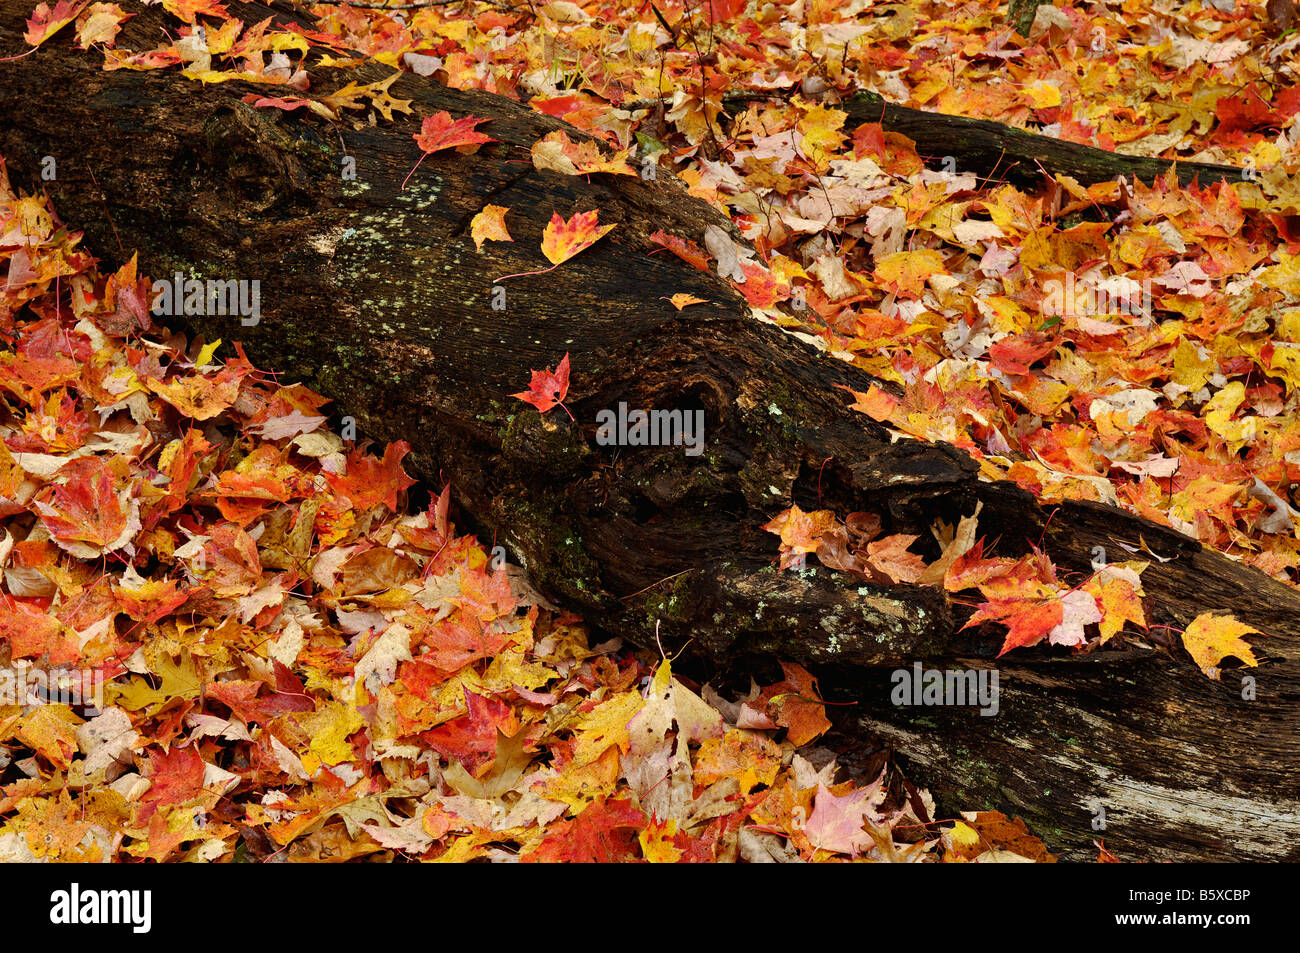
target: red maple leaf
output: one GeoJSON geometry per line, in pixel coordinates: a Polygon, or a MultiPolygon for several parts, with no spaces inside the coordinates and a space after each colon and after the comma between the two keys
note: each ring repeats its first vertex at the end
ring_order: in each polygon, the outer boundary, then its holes
{"type": "Polygon", "coordinates": [[[1010,336],[994,344],[989,350],[990,359],[996,367],[1006,373],[1021,375],[1030,373],[1031,365],[1054,351],[1058,343],[1058,337],[1037,332],[1032,332],[1017,336],[1010,336]]]}
{"type": "Polygon", "coordinates": [[[1258,93],[1252,89],[1245,89],[1235,95],[1217,100],[1215,111],[1219,124],[1219,131],[1224,134],[1240,131],[1246,131],[1278,124],[1283,120],[1258,93]]]}
{"type": "Polygon", "coordinates": [[[24,35],[25,41],[35,48],[80,14],[81,10],[87,5],[88,0],[58,0],[52,10],[46,2],[38,4],[27,22],[27,31],[24,35]]]}
{"type": "Polygon", "coordinates": [[[114,488],[114,476],[107,464],[98,456],[74,458],[60,469],[59,474],[66,482],[50,487],[37,498],[35,505],[52,537],[60,547],[80,558],[94,558],[125,545],[140,527],[135,511],[114,488]]]}
{"type": "Polygon", "coordinates": [[[473,693],[466,688],[464,694],[468,710],[468,715],[442,724],[418,736],[445,758],[455,758],[472,774],[477,774],[480,768],[496,757],[498,731],[512,738],[519,729],[519,723],[510,706],[495,699],[473,693]]]}
{"type": "Polygon", "coordinates": [[[748,0],[709,0],[711,22],[715,24],[722,23],[729,21],[745,9],[748,0]]]}
{"type": "Polygon", "coordinates": [[[707,271],[711,256],[699,248],[695,242],[665,233],[662,229],[648,236],[650,240],[670,251],[679,258],[701,271],[707,271]]]}
{"type": "Polygon", "coordinates": [[[413,134],[414,139],[421,149],[428,153],[461,146],[493,142],[497,140],[475,130],[474,126],[490,120],[470,116],[454,121],[448,112],[444,110],[424,119],[419,133],[413,134]]]}
{"type": "Polygon", "coordinates": [[[541,842],[536,849],[520,858],[522,862],[576,862],[580,863],[625,862],[637,860],[638,835],[648,822],[645,814],[628,800],[620,799],[607,801],[601,796],[588,805],[576,819],[557,823],[551,826],[552,833],[541,842]]]}
{"type": "Polygon", "coordinates": [[[246,722],[265,724],[289,712],[312,711],[316,704],[305,691],[301,682],[277,660],[274,664],[278,690],[264,693],[265,683],[251,680],[230,680],[209,685],[206,695],[229,707],[234,715],[246,722]]]}
{"type": "Polygon", "coordinates": [[[205,767],[197,748],[192,745],[188,747],[170,747],[166,750],[150,749],[149,754],[151,772],[147,775],[151,783],[149,789],[140,797],[137,822],[144,825],[159,807],[182,804],[202,793],[205,767]]]}
{"type": "Polygon", "coordinates": [[[449,113],[444,110],[423,119],[420,133],[414,133],[413,137],[424,153],[403,182],[403,190],[411,175],[427,155],[447,149],[499,141],[475,130],[474,126],[490,120],[469,116],[454,121],[449,113]]]}
{"type": "Polygon", "coordinates": [[[1041,600],[992,600],[981,604],[978,610],[968,623],[967,627],[986,621],[997,621],[1007,626],[1008,631],[1002,647],[998,654],[999,657],[1012,649],[1037,644],[1063,621],[1063,606],[1059,598],[1051,596],[1041,600]]]}
{"type": "Polygon", "coordinates": [[[541,413],[545,413],[558,404],[574,419],[562,402],[568,393],[570,372],[570,358],[567,352],[554,371],[548,370],[541,371],[533,369],[531,373],[531,383],[528,391],[515,393],[510,395],[535,406],[541,413]]]}

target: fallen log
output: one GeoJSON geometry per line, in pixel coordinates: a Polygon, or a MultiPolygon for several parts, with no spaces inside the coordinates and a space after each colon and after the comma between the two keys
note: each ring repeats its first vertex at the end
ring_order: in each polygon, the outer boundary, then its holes
{"type": "Polygon", "coordinates": [[[1035,185],[1053,174],[1063,174],[1089,185],[1123,176],[1150,184],[1172,170],[1178,182],[1185,186],[1197,182],[1202,188],[1218,181],[1242,182],[1248,172],[1227,165],[1125,155],[985,120],[923,111],[894,104],[871,92],[859,92],[850,97],[844,107],[853,123],[877,122],[886,130],[913,139],[920,157],[941,162],[946,156],[958,159],[962,170],[976,171],[988,179],[1035,185]]]}
{"type": "MultiPolygon", "coordinates": [[[[1144,859],[1298,859],[1296,698],[1300,696],[1300,594],[1159,525],[1110,507],[1078,503],[1045,508],[1013,484],[980,482],[974,461],[952,446],[899,439],[847,405],[839,385],[865,391],[873,379],[770,324],[758,322],[729,283],[656,251],[655,230],[699,241],[706,227],[731,225],[665,173],[652,182],[625,176],[570,177],[533,168],[530,145],[563,124],[501,97],[449,89],[412,75],[399,76],[389,91],[415,111],[376,126],[329,124],[307,113],[250,108],[239,97],[258,88],[236,82],[202,86],[171,70],[103,71],[98,57],[52,41],[25,58],[0,63],[0,148],[16,186],[44,187],[96,256],[120,262],[138,250],[143,273],[260,281],[260,321],[210,314],[184,318],[197,332],[245,342],[254,361],[321,391],[369,437],[411,441],[410,469],[432,483],[449,477],[457,503],[486,537],[506,543],[544,595],[611,633],[670,651],[683,646],[714,667],[774,654],[815,666],[831,691],[852,693],[862,729],[892,745],[946,811],[996,806],[1022,817],[1068,858],[1094,857],[1093,840],[1144,859]],[[879,513],[888,532],[930,537],[931,526],[980,512],[980,530],[1010,556],[1039,544],[1064,572],[1087,572],[1094,548],[1142,542],[1162,558],[1143,574],[1151,623],[1181,628],[1203,611],[1229,612],[1269,634],[1254,701],[1242,701],[1236,680],[1209,681],[1188,661],[1154,648],[1080,656],[1033,648],[999,660],[1002,698],[996,718],[969,708],[901,708],[890,705],[890,672],[901,665],[991,667],[1002,637],[987,627],[961,629],[970,612],[931,586],[873,584],[822,568],[776,573],[777,540],[760,526],[792,502],[804,507],[879,513]],[[619,406],[704,411],[706,440],[698,457],[674,447],[605,448],[596,441],[596,413],[619,406]],[[550,216],[595,210],[615,230],[575,260],[546,275],[500,279],[539,268],[538,241],[550,216]],[[421,153],[410,135],[436,110],[487,118],[492,142],[471,155],[437,152],[401,187],[421,153]],[[574,371],[565,414],[540,414],[509,396],[568,352],[574,371]],[[468,223],[488,203],[509,207],[514,241],[475,251],[468,223]],[[663,299],[682,291],[707,301],[679,313],[663,299]],[[57,157],[58,180],[41,183],[43,157],[57,157]],[[1093,828],[1096,806],[1107,810],[1106,832],[1093,828]]],[[[0,57],[21,53],[26,0],[0,3],[0,57]]],[[[157,8],[141,8],[122,33],[152,45],[162,18],[157,8]]],[[[392,70],[374,63],[336,73],[334,84],[377,82],[392,70]]],[[[274,12],[248,3],[229,5],[251,23],[274,12]]]]}

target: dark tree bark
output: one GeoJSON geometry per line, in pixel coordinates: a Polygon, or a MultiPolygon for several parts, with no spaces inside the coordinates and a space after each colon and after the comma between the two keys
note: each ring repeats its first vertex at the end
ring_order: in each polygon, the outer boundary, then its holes
{"type": "MultiPolygon", "coordinates": [[[[1045,508],[1013,484],[980,482],[975,462],[950,445],[901,440],[848,406],[839,384],[865,391],[871,378],[751,315],[729,284],[661,252],[648,236],[656,230],[699,241],[706,225],[731,225],[665,173],[655,182],[620,176],[569,177],[533,169],[528,148],[560,123],[503,98],[448,89],[406,74],[390,90],[413,104],[414,115],[368,127],[243,105],[244,83],[202,86],[171,71],[102,71],[99,59],[56,39],[26,58],[0,64],[0,150],[17,185],[37,188],[42,156],[56,156],[59,180],[46,184],[59,212],[98,257],[122,261],[137,249],[144,273],[260,280],[263,318],[252,328],[216,315],[189,319],[196,331],[246,343],[254,361],[322,391],[370,437],[411,441],[410,468],[434,484],[450,478],[456,500],[485,536],[506,543],[545,595],[612,633],[669,650],[683,646],[717,666],[772,653],[816,666],[832,689],[853,695],[863,729],[888,741],[945,809],[1000,807],[1023,817],[1069,858],[1091,856],[1093,803],[1108,811],[1108,847],[1150,859],[1297,858],[1300,811],[1297,795],[1300,595],[1164,527],[1107,506],[1073,503],[1045,508]],[[1059,650],[1029,649],[1000,660],[1002,702],[997,718],[966,708],[909,709],[890,706],[888,672],[898,666],[992,665],[1002,636],[989,628],[960,629],[970,612],[933,587],[872,585],[826,569],[774,572],[777,538],[759,527],[787,505],[880,513],[888,531],[929,535],[936,519],[954,523],[981,505],[979,531],[1012,555],[1039,543],[1065,573],[1087,573],[1092,549],[1142,541],[1163,558],[1143,573],[1151,623],[1182,628],[1202,611],[1229,612],[1264,631],[1257,701],[1242,701],[1235,676],[1210,682],[1181,654],[1141,647],[1074,658],[1059,650]],[[630,407],[704,409],[706,452],[691,458],[680,447],[607,449],[595,442],[595,414],[624,400],[630,407]],[[613,233],[549,275],[497,280],[546,265],[537,247],[550,214],[597,210],[613,233]],[[421,118],[441,109],[493,120],[479,128],[499,140],[470,156],[445,151],[427,157],[403,191],[401,184],[421,154],[411,137],[421,118]],[[542,416],[509,396],[568,351],[574,371],[567,407],[542,416]],[[487,203],[507,206],[514,243],[473,248],[468,222],[487,203]],[[679,313],[663,299],[681,291],[708,300],[679,313]],[[505,311],[490,307],[495,284],[508,289],[505,311]],[[356,159],[355,182],[339,174],[346,156],[356,159]]],[[[26,2],[0,1],[0,57],[19,52],[26,2]]],[[[123,32],[126,39],[157,35],[158,11],[143,7],[123,32]]],[[[391,71],[376,64],[336,74],[334,84],[382,80],[391,71]]],[[[232,3],[252,22],[270,11],[232,3]]]]}
{"type": "Polygon", "coordinates": [[[1037,9],[1040,5],[1052,5],[1042,0],[1009,0],[1008,11],[1008,21],[1021,36],[1027,37],[1029,33],[1036,15],[1037,9]]]}
{"type": "Polygon", "coordinates": [[[972,170],[992,179],[1035,185],[1051,174],[1069,175],[1085,186],[1122,176],[1149,184],[1172,169],[1181,185],[1196,183],[1203,187],[1217,181],[1244,182],[1246,172],[1232,166],[1195,162],[1178,162],[1157,158],[1128,156],[1077,143],[1069,142],[989,121],[927,112],[889,103],[877,94],[862,91],[850,98],[846,106],[851,122],[879,122],[884,129],[912,138],[921,157],[939,161],[950,156],[956,160],[959,171],[972,170]]]}

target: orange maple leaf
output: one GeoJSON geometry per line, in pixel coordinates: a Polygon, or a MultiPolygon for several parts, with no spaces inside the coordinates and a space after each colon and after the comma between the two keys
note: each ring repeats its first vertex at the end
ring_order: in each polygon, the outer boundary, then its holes
{"type": "Polygon", "coordinates": [[[95,558],[126,545],[141,527],[138,515],[138,505],[127,490],[115,490],[113,472],[99,456],[74,458],[60,469],[59,476],[64,481],[47,488],[33,502],[45,526],[57,545],[78,558],[95,558]]]}
{"type": "Polygon", "coordinates": [[[867,547],[869,564],[886,575],[894,582],[912,583],[917,581],[925,569],[924,560],[918,555],[909,551],[908,547],[919,538],[915,535],[895,534],[870,543],[867,547]]]}
{"type": "Polygon", "coordinates": [[[667,300],[674,306],[677,311],[681,311],[686,307],[694,304],[707,303],[707,299],[702,299],[688,293],[683,292],[679,292],[670,297],[662,295],[660,300],[667,300]]]}
{"type": "Polygon", "coordinates": [[[47,607],[48,600],[17,599],[5,594],[0,594],[0,637],[7,643],[14,658],[37,657],[48,653],[51,664],[64,664],[75,661],[81,656],[74,632],[63,633],[64,628],[47,607]]]}
{"type": "Polygon", "coordinates": [[[778,725],[787,729],[787,740],[798,747],[809,743],[829,730],[832,725],[825,715],[825,708],[820,696],[816,678],[804,668],[795,663],[781,661],[781,665],[786,677],[783,681],[768,688],[763,694],[773,692],[767,704],[767,712],[778,725]]]}
{"type": "Polygon", "coordinates": [[[554,171],[567,175],[587,174],[599,172],[636,176],[636,172],[626,161],[631,149],[618,150],[610,159],[605,159],[595,141],[574,142],[561,130],[556,130],[536,142],[531,149],[532,160],[536,169],[554,171]]]}
{"type": "Polygon", "coordinates": [[[509,208],[488,204],[470,222],[470,233],[478,251],[482,250],[483,241],[500,241],[513,242],[514,240],[509,234],[504,219],[504,215],[509,208]]]}
{"type": "Polygon", "coordinates": [[[189,599],[190,591],[179,588],[176,581],[167,579],[145,581],[137,587],[130,588],[113,584],[112,589],[120,607],[129,617],[138,622],[150,623],[155,622],[169,614],[189,599]]]}
{"type": "Polygon", "coordinates": [[[598,210],[575,214],[567,221],[554,212],[543,235],[542,250],[546,257],[555,265],[562,264],[589,247],[614,228],[614,224],[603,226],[598,226],[598,210]]]}
{"type": "Polygon", "coordinates": [[[710,23],[722,23],[730,20],[745,9],[748,0],[709,0],[710,14],[710,23]]]}
{"type": "Polygon", "coordinates": [[[798,556],[817,552],[821,545],[821,537],[839,524],[832,510],[823,510],[808,512],[803,511],[795,504],[760,527],[781,537],[781,570],[796,564],[798,556]]]}
{"type": "Polygon", "coordinates": [[[395,441],[386,447],[382,460],[355,450],[348,458],[345,474],[326,473],[325,478],[332,491],[348,499],[355,510],[363,512],[382,503],[392,512],[398,511],[398,493],[414,484],[415,480],[405,474],[400,462],[411,449],[406,441],[395,441]]]}
{"type": "Polygon", "coordinates": [[[551,268],[504,276],[498,280],[548,273],[589,247],[614,228],[613,224],[605,226],[598,226],[598,210],[582,213],[576,213],[566,221],[555,212],[544,231],[541,247],[544,254],[552,264],[551,268]]]}
{"type": "Polygon", "coordinates": [[[670,235],[660,229],[648,236],[650,240],[670,251],[682,260],[701,271],[708,271],[708,263],[712,258],[693,241],[670,235]]]}
{"type": "Polygon", "coordinates": [[[866,414],[878,422],[893,421],[901,403],[898,398],[872,383],[867,392],[856,391],[841,385],[834,385],[849,391],[856,401],[849,408],[866,414]]]}
{"type": "Polygon", "coordinates": [[[187,23],[192,25],[197,22],[197,17],[201,15],[226,20],[230,19],[230,14],[223,4],[214,0],[163,0],[162,4],[165,10],[187,23]]]}

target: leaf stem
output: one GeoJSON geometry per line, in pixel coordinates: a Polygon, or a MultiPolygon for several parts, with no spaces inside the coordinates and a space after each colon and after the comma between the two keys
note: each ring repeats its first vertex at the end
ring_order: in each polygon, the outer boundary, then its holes
{"type": "Polygon", "coordinates": [[[399,191],[404,191],[407,183],[414,172],[422,162],[425,157],[431,153],[424,152],[403,181],[402,185],[399,191]]]}
{"type": "Polygon", "coordinates": [[[550,268],[527,272],[507,275],[496,279],[499,282],[511,278],[538,275],[549,273],[557,268],[558,264],[550,266],[550,268]]]}

